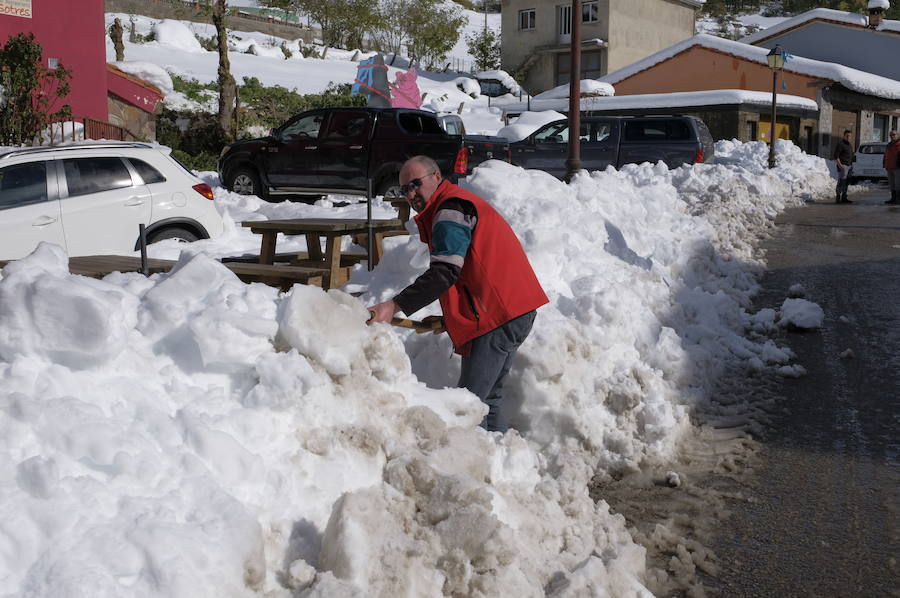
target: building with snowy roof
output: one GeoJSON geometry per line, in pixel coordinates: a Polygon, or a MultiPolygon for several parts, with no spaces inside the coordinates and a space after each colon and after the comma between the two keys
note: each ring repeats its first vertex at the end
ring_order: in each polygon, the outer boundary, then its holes
{"type": "Polygon", "coordinates": [[[44,67],[55,68],[59,63],[72,71],[70,93],[61,101],[71,106],[73,119],[83,124],[86,135],[101,138],[155,139],[155,113],[164,98],[159,88],[106,62],[104,0],[14,0],[0,3],[0,45],[16,34],[32,32],[42,49],[44,67]]]}
{"type": "MultiPolygon", "coordinates": [[[[852,130],[858,141],[873,141],[881,133],[875,129],[876,121],[895,127],[900,113],[900,81],[833,63],[793,55],[785,64],[779,75],[778,93],[808,99],[806,105],[779,111],[776,126],[776,136],[790,139],[810,153],[828,156],[845,128],[852,130]],[[814,102],[817,108],[814,112],[809,101],[814,102]]],[[[732,90],[771,94],[773,74],[767,62],[768,49],[703,34],[699,34],[599,79],[615,86],[617,98],[647,94],[678,94],[732,90]]],[[[766,107],[741,101],[743,108],[734,110],[735,104],[722,105],[720,109],[677,106],[673,106],[647,109],[646,113],[678,108],[678,112],[698,115],[706,121],[715,138],[737,138],[743,140],[769,140],[772,124],[766,107]]],[[[640,98],[633,98],[635,108],[639,110],[640,98]]],[[[653,103],[658,104],[661,100],[656,96],[653,103]]],[[[595,104],[603,105],[602,97],[595,104]]]]}
{"type": "MultiPolygon", "coordinates": [[[[882,19],[856,13],[819,8],[801,14],[741,39],[745,43],[769,49],[779,45],[792,54],[822,61],[831,62],[894,79],[900,81],[900,60],[896,59],[900,51],[900,21],[882,19]]],[[[869,3],[873,8],[889,6],[888,0],[875,0],[869,3]]]]}
{"type": "MultiPolygon", "coordinates": [[[[582,48],[581,59],[582,79],[593,79],[638,60],[694,34],[696,11],[704,4],[703,0],[583,0],[581,4],[581,28],[582,48]]],[[[570,53],[572,14],[572,3],[536,2],[532,0],[501,0],[501,68],[521,80],[529,93],[538,93],[569,82],[570,74],[570,53]]]]}

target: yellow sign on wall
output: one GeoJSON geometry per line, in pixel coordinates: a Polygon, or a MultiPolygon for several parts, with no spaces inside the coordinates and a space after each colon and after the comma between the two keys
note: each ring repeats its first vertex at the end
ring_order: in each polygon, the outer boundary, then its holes
{"type": "MultiPolygon", "coordinates": [[[[767,121],[760,121],[758,125],[758,141],[770,141],[770,135],[771,123],[767,121]]],[[[776,137],[780,139],[790,139],[790,126],[787,124],[778,122],[780,123],[776,123],[776,137]]]]}
{"type": "Polygon", "coordinates": [[[32,18],[32,0],[0,0],[0,16],[16,16],[26,18],[32,18]]]}

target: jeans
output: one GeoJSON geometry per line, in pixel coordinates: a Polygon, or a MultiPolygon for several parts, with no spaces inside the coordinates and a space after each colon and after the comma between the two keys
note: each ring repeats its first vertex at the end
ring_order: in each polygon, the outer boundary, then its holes
{"type": "Polygon", "coordinates": [[[842,168],[838,167],[838,178],[836,186],[836,194],[839,199],[846,199],[850,180],[853,172],[853,168],[851,164],[842,168]]]}
{"type": "Polygon", "coordinates": [[[888,176],[889,187],[891,191],[900,191],[900,169],[892,169],[886,171],[888,176]]]}
{"type": "Polygon", "coordinates": [[[505,432],[508,428],[501,409],[503,381],[509,371],[513,357],[530,332],[537,312],[533,310],[514,319],[491,331],[471,340],[471,354],[462,358],[461,373],[458,386],[466,388],[481,399],[489,408],[489,412],[480,425],[489,431],[505,432]]]}

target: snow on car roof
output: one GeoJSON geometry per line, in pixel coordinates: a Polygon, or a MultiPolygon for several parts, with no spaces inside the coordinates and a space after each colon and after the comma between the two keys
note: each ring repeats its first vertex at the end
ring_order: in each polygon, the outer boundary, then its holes
{"type": "MultiPolygon", "coordinates": [[[[784,63],[784,71],[797,73],[834,81],[853,91],[887,99],[900,99],[900,82],[838,64],[794,56],[784,63]]],[[[598,79],[598,80],[614,84],[677,55],[693,46],[701,46],[765,65],[769,64],[766,59],[769,49],[705,34],[699,34],[657,52],[643,59],[598,79]]]]}

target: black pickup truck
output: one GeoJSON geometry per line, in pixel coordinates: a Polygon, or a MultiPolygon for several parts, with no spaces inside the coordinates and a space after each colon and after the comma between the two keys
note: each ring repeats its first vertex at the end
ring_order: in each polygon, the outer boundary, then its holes
{"type": "MultiPolygon", "coordinates": [[[[223,149],[218,162],[219,181],[230,191],[272,199],[279,195],[320,195],[330,193],[360,195],[367,193],[367,180],[371,177],[375,195],[397,195],[399,170],[406,159],[422,153],[435,159],[444,174],[454,182],[472,171],[473,167],[488,157],[484,151],[473,157],[461,134],[451,134],[442,127],[436,114],[419,110],[391,108],[354,107],[317,109],[296,115],[265,137],[234,142],[223,149]]],[[[508,144],[499,155],[489,156],[509,161],[508,144]]]]}
{"type": "Polygon", "coordinates": [[[511,158],[510,142],[504,137],[481,135],[471,135],[467,133],[463,120],[456,114],[438,116],[441,127],[451,135],[461,135],[463,139],[463,145],[467,148],[470,167],[491,159],[497,159],[509,162],[511,158]]]}
{"type": "MultiPolygon", "coordinates": [[[[657,116],[635,117],[611,116],[582,116],[580,120],[580,156],[583,168],[591,171],[604,169],[610,165],[618,168],[625,164],[662,161],[672,168],[700,162],[708,163],[714,161],[714,142],[703,120],[690,116],[657,116]]],[[[524,139],[511,144],[511,163],[526,168],[543,170],[562,179],[566,173],[566,161],[568,154],[569,127],[567,120],[559,120],[545,125],[524,139]]]]}

